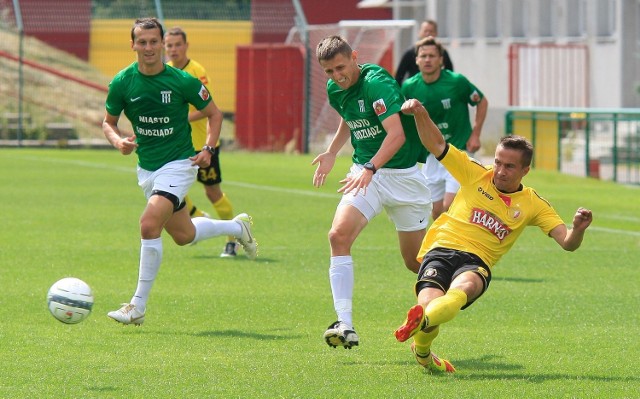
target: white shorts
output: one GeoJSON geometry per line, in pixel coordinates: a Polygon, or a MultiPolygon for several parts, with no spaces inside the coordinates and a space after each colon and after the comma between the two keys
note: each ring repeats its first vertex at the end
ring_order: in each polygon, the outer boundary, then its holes
{"type": "MultiPolygon", "coordinates": [[[[417,231],[427,227],[432,208],[431,203],[431,197],[425,177],[420,171],[418,166],[405,169],[393,169],[383,168],[378,170],[373,176],[372,180],[365,193],[362,189],[355,195],[351,192],[343,195],[337,207],[348,204],[359,210],[369,221],[384,209],[395,226],[397,231],[417,231]]],[[[353,164],[347,176],[359,174],[364,166],[357,164],[353,164]]]]}
{"type": "Polygon", "coordinates": [[[460,187],[458,182],[436,158],[433,154],[429,154],[425,163],[422,168],[422,173],[426,176],[429,189],[430,189],[433,201],[438,201],[443,200],[445,193],[457,193],[460,187]]]}
{"type": "Polygon", "coordinates": [[[148,171],[139,167],[137,168],[138,184],[142,188],[147,201],[155,190],[163,191],[175,195],[181,203],[195,181],[198,169],[198,165],[193,165],[190,159],[172,161],[166,164],[156,171],[148,171]]]}

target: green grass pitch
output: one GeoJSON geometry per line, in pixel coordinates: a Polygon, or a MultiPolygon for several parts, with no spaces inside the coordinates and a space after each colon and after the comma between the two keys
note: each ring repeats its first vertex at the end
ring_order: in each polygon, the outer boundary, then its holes
{"type": "MultiPolygon", "coordinates": [[[[452,361],[459,371],[454,375],[429,374],[416,364],[406,343],[396,343],[392,333],[415,300],[412,291],[415,277],[402,264],[394,228],[384,214],[378,217],[367,227],[354,246],[355,273],[354,320],[362,345],[350,351],[328,348],[321,335],[335,319],[328,279],[329,250],[327,235],[338,199],[337,188],[350,163],[349,157],[339,158],[325,188],[312,188],[312,156],[233,152],[222,154],[224,188],[237,212],[251,213],[260,250],[258,261],[219,259],[224,237],[181,248],[164,235],[164,260],[149,301],[145,325],[121,327],[105,315],[129,299],[135,288],[139,250],[138,219],[145,201],[135,181],[135,156],[124,157],[115,150],[0,149],[0,315],[0,398],[605,398],[640,398],[640,268],[640,188],[534,170],[524,181],[538,190],[569,223],[578,205],[594,210],[594,221],[580,250],[567,254],[536,228],[530,228],[494,270],[494,280],[485,296],[442,328],[433,350],[452,361]],[[92,286],[96,300],[91,316],[79,325],[63,325],[48,313],[45,298],[50,284],[67,275],[81,278],[92,286]]],[[[199,184],[191,190],[195,202],[212,214],[199,184]]]]}

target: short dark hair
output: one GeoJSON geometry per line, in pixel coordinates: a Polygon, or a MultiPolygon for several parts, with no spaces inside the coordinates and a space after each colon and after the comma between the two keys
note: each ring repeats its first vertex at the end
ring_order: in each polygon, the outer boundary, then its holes
{"type": "Polygon", "coordinates": [[[428,19],[424,21],[424,22],[433,26],[434,30],[436,33],[437,35],[438,29],[438,24],[435,20],[431,19],[428,19]]]}
{"type": "Polygon", "coordinates": [[[316,50],[316,54],[318,61],[325,61],[333,59],[337,54],[342,54],[348,57],[352,54],[353,50],[346,40],[342,37],[338,35],[333,35],[325,38],[318,43],[316,50]]]}
{"type": "Polygon", "coordinates": [[[164,38],[164,30],[161,24],[157,18],[139,18],[135,20],[135,21],[133,26],[131,30],[131,40],[135,42],[135,28],[139,27],[142,29],[159,29],[161,38],[164,38]]]}
{"type": "Polygon", "coordinates": [[[182,28],[180,27],[173,27],[167,31],[166,36],[182,36],[183,40],[186,44],[187,41],[187,37],[186,34],[182,28]]]}
{"type": "Polygon", "coordinates": [[[515,135],[508,135],[502,137],[498,144],[504,148],[519,151],[522,153],[522,167],[529,167],[531,163],[533,156],[533,145],[525,138],[521,136],[515,135]]]}
{"type": "Polygon", "coordinates": [[[421,47],[431,46],[435,46],[440,56],[443,56],[444,50],[442,44],[436,39],[432,36],[428,36],[416,42],[415,47],[415,49],[416,57],[421,47]]]}

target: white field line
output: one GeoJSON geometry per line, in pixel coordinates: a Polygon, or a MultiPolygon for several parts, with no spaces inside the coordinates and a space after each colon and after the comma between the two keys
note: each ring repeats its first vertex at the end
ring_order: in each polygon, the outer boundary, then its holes
{"type": "MultiPolygon", "coordinates": [[[[274,186],[258,185],[249,183],[229,181],[225,181],[224,184],[228,185],[256,190],[291,194],[323,198],[329,198],[337,200],[341,197],[339,193],[334,194],[294,189],[288,189],[274,186]]],[[[135,166],[129,167],[123,167],[106,164],[87,162],[83,161],[36,157],[28,156],[17,156],[13,158],[36,161],[40,163],[55,163],[75,165],[91,168],[105,170],[110,170],[127,173],[135,173],[135,166]]],[[[614,229],[596,226],[590,226],[588,230],[624,235],[640,237],[640,231],[635,231],[614,229]]],[[[603,215],[600,217],[621,220],[638,221],[640,219],[634,218],[623,217],[619,215],[603,215]]]]}
{"type": "Polygon", "coordinates": [[[633,217],[622,215],[609,214],[601,216],[600,217],[613,220],[620,220],[634,222],[640,223],[640,217],[633,217]]]}
{"type": "MultiPolygon", "coordinates": [[[[48,163],[53,163],[73,165],[103,170],[111,170],[120,172],[136,174],[136,169],[135,165],[128,167],[116,166],[108,164],[95,163],[83,161],[51,158],[44,158],[29,156],[21,156],[12,158],[48,163]]],[[[272,186],[257,185],[248,183],[229,181],[224,181],[224,185],[234,186],[258,190],[292,194],[322,198],[329,198],[339,200],[342,194],[336,192],[335,194],[320,192],[309,190],[289,189],[272,186]]],[[[310,172],[309,177],[309,185],[312,186],[311,179],[312,177],[310,172]]]]}
{"type": "MultiPolygon", "coordinates": [[[[640,237],[640,231],[634,231],[624,230],[612,229],[603,227],[595,226],[591,226],[587,229],[589,230],[618,234],[632,236],[640,237]]],[[[569,228],[571,227],[570,225],[569,228]]]]}

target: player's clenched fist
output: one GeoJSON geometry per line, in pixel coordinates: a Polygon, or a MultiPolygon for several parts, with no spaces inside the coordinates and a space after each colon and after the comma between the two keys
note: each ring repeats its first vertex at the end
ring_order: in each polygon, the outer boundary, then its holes
{"type": "Polygon", "coordinates": [[[136,139],[135,135],[132,136],[124,137],[120,140],[119,141],[117,145],[117,149],[124,155],[128,155],[132,153],[138,146],[134,139],[136,139]]]}

